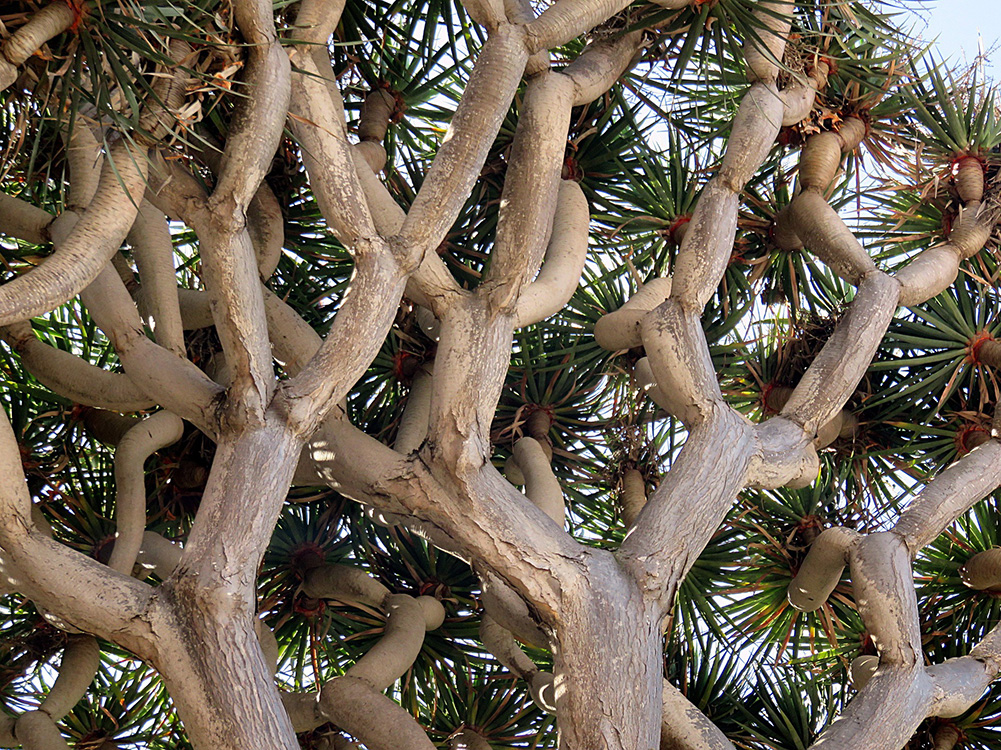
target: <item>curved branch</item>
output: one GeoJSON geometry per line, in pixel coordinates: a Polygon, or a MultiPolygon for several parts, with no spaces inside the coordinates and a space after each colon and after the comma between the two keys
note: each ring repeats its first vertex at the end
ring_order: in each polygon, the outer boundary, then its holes
{"type": "Polygon", "coordinates": [[[132,427],[115,448],[115,471],[116,491],[115,514],[116,531],[115,542],[108,564],[111,569],[126,575],[131,575],[142,546],[147,519],[146,512],[145,461],[154,452],[174,443],[182,437],[183,423],[181,419],[168,411],[160,411],[132,427]]]}
{"type": "Polygon", "coordinates": [[[374,689],[366,681],[345,676],[331,679],[322,687],[318,709],[321,714],[345,731],[361,740],[371,750],[435,750],[435,746],[414,718],[401,706],[374,689]]]}
{"type": "Polygon", "coordinates": [[[17,78],[16,66],[21,65],[46,42],[70,28],[77,19],[77,12],[67,3],[57,0],[33,14],[31,18],[3,43],[0,61],[0,92],[10,86],[17,78]]]}
{"type": "Polygon", "coordinates": [[[142,295],[154,335],[158,344],[180,356],[185,356],[185,347],[181,314],[177,291],[177,283],[173,255],[173,245],[165,216],[144,199],[127,238],[132,247],[142,283],[142,295]]]}
{"type": "Polygon", "coordinates": [[[780,415],[801,425],[811,436],[835,417],[848,401],[869,365],[896,310],[900,289],[899,284],[886,274],[874,272],[862,279],[855,296],[844,315],[838,322],[833,333],[793,391],[780,415]]]}
{"type": "Polygon", "coordinates": [[[134,220],[144,187],[146,164],[145,156],[134,151],[127,141],[121,140],[111,147],[96,194],[80,218],[65,237],[55,238],[55,252],[38,267],[0,287],[0,326],[22,321],[48,312],[76,295],[98,275],[121,245],[134,220]]]}
{"type": "Polygon", "coordinates": [[[98,671],[100,660],[100,648],[95,638],[91,636],[83,636],[71,640],[64,650],[62,660],[59,667],[57,679],[37,709],[47,714],[54,721],[58,721],[68,714],[86,693],[98,671]]]}
{"type": "Polygon", "coordinates": [[[82,300],[100,327],[111,341],[132,381],[170,411],[190,421],[212,436],[218,431],[217,407],[224,392],[222,387],[211,380],[191,362],[175,355],[151,341],[144,334],[137,310],[117,273],[108,266],[81,295],[82,300]]]}
{"type": "Polygon", "coordinates": [[[524,95],[502,192],[494,249],[486,281],[498,286],[496,301],[501,310],[515,304],[523,284],[537,272],[550,237],[561,179],[560,174],[570,121],[570,112],[574,90],[572,81],[562,74],[545,72],[530,80],[524,95]]]}
{"type": "MultiPolygon", "coordinates": [[[[464,293],[436,252],[424,253],[420,266],[407,281],[406,296],[442,316],[450,301],[464,293]]],[[[398,235],[406,219],[406,213],[396,202],[371,166],[364,158],[365,142],[354,145],[354,162],[360,186],[365,195],[375,228],[384,238],[398,235]]],[[[382,150],[383,161],[386,153],[382,150]]]]}
{"type": "Polygon", "coordinates": [[[664,611],[673,604],[676,589],[723,520],[746,480],[757,445],[753,426],[741,416],[727,407],[713,412],[707,420],[695,425],[670,471],[651,495],[622,544],[617,556],[648,595],[655,598],[664,611]]]}
{"type": "Polygon", "coordinates": [[[32,502],[25,485],[18,446],[5,412],[0,414],[0,558],[0,571],[15,588],[61,620],[79,629],[116,642],[140,655],[149,654],[153,647],[150,633],[143,617],[151,602],[152,589],[134,579],[117,574],[98,562],[52,540],[36,527],[32,520],[32,502]],[[101,590],[105,595],[98,598],[91,594],[101,590]]]}
{"type": "Polygon", "coordinates": [[[379,641],[346,672],[346,676],[364,681],[380,692],[388,688],[410,669],[422,649],[425,632],[439,627],[444,619],[444,608],[435,598],[423,596],[417,598],[403,594],[395,594],[387,597],[383,603],[383,609],[387,619],[383,634],[379,641]]]}
{"type": "Polygon", "coordinates": [[[588,240],[589,209],[586,198],[578,183],[571,181],[562,181],[560,185],[551,236],[545,253],[545,257],[539,276],[522,290],[518,300],[515,327],[521,327],[533,324],[545,319],[562,309],[570,299],[577,288],[586,260],[588,240]]]}
{"type": "Polygon", "coordinates": [[[521,27],[504,25],[497,29],[484,44],[442,143],[427,173],[400,232],[400,242],[407,258],[413,256],[419,259],[436,248],[454,222],[472,189],[520,82],[529,54],[524,43],[524,34],[521,27]]]}
{"type": "Polygon", "coordinates": [[[39,340],[28,323],[17,323],[0,329],[0,335],[18,354],[24,367],[41,383],[54,392],[77,403],[101,409],[125,413],[145,410],[154,406],[155,402],[125,374],[106,371],[91,364],[71,353],[54,347],[39,340]]]}
{"type": "Polygon", "coordinates": [[[589,104],[603,94],[623,76],[644,47],[644,31],[638,30],[620,36],[593,42],[582,52],[578,58],[560,72],[572,80],[574,87],[573,107],[589,104]]]}
{"type": "Polygon", "coordinates": [[[1001,485],[1001,442],[993,439],[977,447],[935,477],[914,499],[908,508],[903,512],[894,528],[894,532],[903,536],[913,556],[936,538],[962,514],[1001,485]]]}
{"type": "Polygon", "coordinates": [[[32,711],[21,715],[16,721],[14,732],[19,744],[26,750],[69,750],[69,747],[52,718],[47,714],[41,711],[32,711]]]}
{"type": "Polygon", "coordinates": [[[629,0],[559,0],[554,3],[526,27],[527,43],[532,53],[561,46],[598,25],[629,5],[629,0]]]}

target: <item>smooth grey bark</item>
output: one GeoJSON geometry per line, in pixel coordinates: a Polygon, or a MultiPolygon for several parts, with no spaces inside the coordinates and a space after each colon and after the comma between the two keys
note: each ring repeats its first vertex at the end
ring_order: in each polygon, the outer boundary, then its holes
{"type": "MultiPolygon", "coordinates": [[[[949,250],[924,255],[893,279],[880,272],[820,193],[861,137],[858,121],[809,139],[801,161],[802,191],[786,215],[789,245],[806,245],[859,289],[848,314],[778,417],[754,426],[724,403],[701,327],[701,311],[725,270],[736,229],[738,195],[770,150],[777,131],[810,92],[779,89],[776,82],[792,5],[765,1],[757,6],[768,30],[745,47],[751,86],[741,103],[722,165],[699,201],[671,278],[654,280],[606,322],[609,347],[646,345],[651,392],[691,429],[688,441],[671,470],[646,502],[642,476],[628,475],[631,530],[617,554],[584,548],[562,530],[562,497],[540,441],[532,437],[515,449],[529,492],[525,498],[490,465],[490,431],[516,326],[537,320],[573,291],[586,255],[587,208],[579,187],[558,180],[569,109],[600,95],[626,68],[643,41],[640,33],[592,45],[561,73],[549,71],[546,49],[569,41],[626,6],[621,0],[559,0],[535,20],[529,3],[469,2],[468,8],[490,31],[452,124],[409,213],[403,214],[377,179],[387,102],[373,101],[363,115],[363,144],[349,145],[339,91],[320,48],[328,39],[343,3],[306,1],[291,54],[300,72],[294,76],[274,31],[270,3],[242,0],[233,7],[247,46],[248,97],[239,105],[209,197],[193,179],[155,156],[148,201],[193,226],[201,244],[207,296],[169,285],[161,217],[155,229],[122,212],[122,191],[81,166],[73,194],[97,191],[77,224],[66,214],[56,232],[57,255],[33,273],[0,290],[0,321],[14,322],[47,309],[88,285],[83,300],[113,342],[129,375],[84,386],[85,366],[51,383],[102,405],[139,408],[137,393],[190,420],[219,442],[198,517],[182,552],[142,534],[137,478],[123,481],[122,513],[132,516],[112,566],[127,574],[142,547],[164,583],[155,589],[76,554],[35,528],[10,428],[0,429],[0,562],[9,581],[66,624],[116,641],[152,662],[163,675],[194,745],[199,748],[296,747],[293,729],[330,718],[374,748],[430,748],[430,740],[400,707],[378,692],[405,671],[438,613],[434,605],[350,580],[333,594],[394,608],[383,643],[315,697],[282,700],[273,684],[274,656],[264,654],[253,607],[256,572],[302,453],[303,472],[388,515],[409,520],[444,548],[468,558],[519,610],[503,625],[548,639],[556,658],[556,710],[565,749],[727,748],[724,738],[661,680],[661,623],[682,580],[743,487],[795,485],[816,477],[815,433],[843,409],[900,300],[912,304],[952,280],[959,259],[977,252],[995,221],[970,199],[949,250]],[[281,247],[275,210],[260,185],[289,114],[324,218],[356,259],[351,288],[325,341],[261,284],[281,247]],[[372,360],[407,287],[440,319],[439,357],[426,385],[431,400],[399,454],[350,426],[336,406],[372,360]],[[531,78],[514,143],[490,276],[475,292],[463,292],[431,254],[458,215],[526,70],[531,78]],[[205,297],[234,377],[226,390],[180,357],[186,297],[205,321],[205,297]],[[133,302],[107,261],[130,228],[140,249],[140,272],[165,333],[160,346],[145,337],[133,302]],[[274,376],[271,346],[292,379],[281,385],[274,376]],[[104,591],[99,607],[79,592],[104,591]]],[[[996,483],[994,440],[933,482],[893,531],[835,545],[834,563],[849,561],[866,626],[879,638],[881,666],[842,718],[819,739],[817,748],[899,746],[926,715],[950,715],[972,702],[1001,665],[994,632],[964,660],[923,668],[909,556],[996,483]]],[[[31,711],[17,720],[25,735],[58,746],[51,723],[31,711]]],[[[486,635],[531,682],[537,674],[495,630],[486,635]]],[[[21,325],[8,330],[26,353],[53,366],[21,325]]],[[[10,230],[41,237],[41,215],[11,218],[10,230]]],[[[822,600],[833,576],[811,581],[809,556],[799,582],[822,600]]],[[[139,193],[145,162],[129,153],[128,195],[139,193]]],[[[331,592],[323,572],[306,583],[316,594],[331,592]]],[[[824,542],[810,552],[825,572],[824,542]]]]}

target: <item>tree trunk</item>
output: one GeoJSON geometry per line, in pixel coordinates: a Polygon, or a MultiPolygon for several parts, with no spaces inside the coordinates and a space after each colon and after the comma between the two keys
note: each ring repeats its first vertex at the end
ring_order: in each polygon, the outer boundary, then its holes
{"type": "Polygon", "coordinates": [[[247,750],[254,747],[263,750],[298,750],[299,744],[263,656],[253,626],[252,616],[243,602],[216,596],[210,591],[197,592],[180,581],[169,600],[171,613],[167,614],[155,667],[163,678],[192,745],[199,750],[247,750]]]}
{"type": "Polygon", "coordinates": [[[199,750],[296,749],[299,745],[261,650],[254,626],[257,570],[285,498],[303,441],[287,427],[281,410],[268,409],[264,425],[221,438],[198,515],[175,573],[161,586],[161,598],[151,620],[160,641],[152,662],[163,678],[194,747],[199,750]]]}
{"type": "Polygon", "coordinates": [[[636,584],[618,565],[611,553],[593,549],[587,555],[589,575],[562,582],[563,605],[553,647],[556,678],[556,700],[561,750],[654,750],[658,748],[663,686],[661,617],[658,606],[643,598],[636,584]]]}

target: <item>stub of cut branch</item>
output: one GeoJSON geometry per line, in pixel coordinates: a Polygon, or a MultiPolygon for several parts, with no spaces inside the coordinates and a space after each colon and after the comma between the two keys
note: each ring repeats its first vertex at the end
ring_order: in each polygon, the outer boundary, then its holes
{"type": "Polygon", "coordinates": [[[259,618],[255,618],[254,626],[265,662],[273,678],[277,673],[280,655],[279,645],[273,631],[259,618]]]}
{"type": "Polygon", "coordinates": [[[541,270],[537,278],[523,289],[517,303],[515,328],[533,324],[545,319],[562,309],[570,299],[577,288],[585,264],[588,243],[589,209],[586,198],[578,183],[564,179],[560,184],[552,230],[541,270]]]}
{"type": "Polygon", "coordinates": [[[858,533],[842,527],[833,527],[822,532],[814,541],[797,574],[790,583],[787,594],[790,604],[800,611],[811,612],[821,608],[838,584],[852,548],[858,541],[860,537],[858,533]]]}
{"type": "Polygon", "coordinates": [[[112,146],[95,196],[76,224],[62,240],[55,243],[55,252],[38,267],[0,287],[0,325],[7,325],[47,313],[77,294],[98,275],[122,243],[133,222],[145,186],[146,156],[121,139],[112,146]]]}
{"type": "Polygon", "coordinates": [[[861,691],[870,680],[878,668],[879,664],[879,657],[874,655],[863,655],[854,659],[851,663],[849,669],[849,676],[851,684],[857,691],[861,691]]]}
{"type": "Polygon", "coordinates": [[[995,548],[974,554],[960,569],[960,577],[965,585],[975,590],[995,592],[1001,589],[1001,549],[995,548]]]}

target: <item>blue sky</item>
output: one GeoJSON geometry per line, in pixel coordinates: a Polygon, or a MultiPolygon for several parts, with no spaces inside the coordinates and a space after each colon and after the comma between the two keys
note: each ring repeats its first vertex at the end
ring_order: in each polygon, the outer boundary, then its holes
{"type": "MultiPolygon", "coordinates": [[[[928,20],[923,35],[929,39],[938,37],[936,48],[941,54],[959,61],[965,60],[971,62],[978,53],[978,34],[982,38],[984,51],[989,51],[996,46],[994,53],[989,55],[988,72],[995,82],[1001,83],[1001,5],[1001,0],[930,0],[925,14],[928,20]]],[[[924,28],[924,21],[918,21],[918,29],[924,28]]]]}

